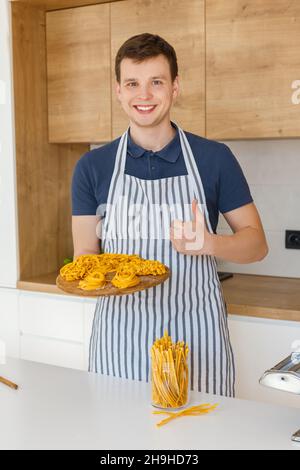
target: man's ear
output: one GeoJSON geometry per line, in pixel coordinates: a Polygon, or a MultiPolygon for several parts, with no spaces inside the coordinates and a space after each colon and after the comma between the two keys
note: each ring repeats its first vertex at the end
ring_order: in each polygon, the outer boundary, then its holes
{"type": "Polygon", "coordinates": [[[176,100],[179,94],[179,80],[178,75],[177,75],[174,80],[173,83],[173,91],[172,93],[174,102],[176,100]]]}
{"type": "Polygon", "coordinates": [[[120,98],[121,92],[121,87],[119,82],[117,80],[115,83],[115,87],[116,95],[118,100],[121,101],[121,96],[120,98]]]}

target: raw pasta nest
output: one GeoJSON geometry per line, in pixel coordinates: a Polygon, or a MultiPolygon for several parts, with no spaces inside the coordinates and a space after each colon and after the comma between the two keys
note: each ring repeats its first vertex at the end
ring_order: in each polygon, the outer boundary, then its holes
{"type": "Polygon", "coordinates": [[[161,275],[166,273],[166,266],[157,260],[146,260],[137,255],[118,254],[110,253],[95,255],[90,254],[78,256],[73,262],[67,264],[60,269],[60,275],[67,281],[72,281],[79,280],[79,288],[86,290],[91,290],[104,288],[108,281],[104,275],[115,272],[116,273],[111,282],[115,287],[122,289],[136,285],[141,281],[138,276],[147,275],[161,275]]]}
{"type": "Polygon", "coordinates": [[[92,273],[87,275],[84,279],[79,281],[79,288],[87,290],[91,290],[99,288],[104,288],[106,284],[105,274],[100,270],[96,270],[98,271],[93,271],[92,273]]]}
{"type": "Polygon", "coordinates": [[[136,270],[134,265],[131,266],[131,263],[124,263],[124,264],[120,266],[111,282],[116,287],[117,287],[121,289],[127,287],[132,287],[140,283],[140,280],[136,274],[136,270]]]}

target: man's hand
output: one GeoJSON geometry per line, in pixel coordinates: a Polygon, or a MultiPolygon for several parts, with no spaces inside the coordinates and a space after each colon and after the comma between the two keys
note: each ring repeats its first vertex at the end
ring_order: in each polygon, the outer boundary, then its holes
{"type": "Polygon", "coordinates": [[[206,255],[210,254],[212,239],[211,235],[207,229],[204,216],[198,207],[197,200],[194,199],[192,203],[192,213],[193,217],[191,221],[183,222],[185,221],[176,220],[172,221],[170,229],[170,239],[175,249],[182,254],[191,255],[206,255]]]}
{"type": "Polygon", "coordinates": [[[203,214],[200,211],[197,205],[197,201],[193,200],[192,206],[193,220],[188,222],[183,222],[178,220],[172,221],[170,232],[170,239],[175,249],[181,253],[189,255],[210,255],[231,262],[243,264],[255,262],[263,260],[266,256],[268,252],[268,247],[264,232],[259,215],[254,203],[250,203],[239,208],[223,214],[230,227],[234,233],[231,235],[221,235],[208,232],[203,214]]]}

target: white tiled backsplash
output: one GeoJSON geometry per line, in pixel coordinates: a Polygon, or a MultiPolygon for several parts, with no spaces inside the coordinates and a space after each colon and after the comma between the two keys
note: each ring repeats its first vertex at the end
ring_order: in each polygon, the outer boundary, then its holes
{"type": "MultiPolygon", "coordinates": [[[[238,160],[249,184],[252,196],[260,214],[268,242],[269,248],[269,254],[263,261],[246,265],[229,263],[218,260],[219,270],[233,272],[290,277],[300,277],[300,250],[285,249],[285,229],[300,230],[300,139],[291,140],[270,140],[224,141],[230,148],[238,160]]],[[[230,234],[231,230],[223,216],[220,216],[217,232],[221,234],[230,234]]]]}

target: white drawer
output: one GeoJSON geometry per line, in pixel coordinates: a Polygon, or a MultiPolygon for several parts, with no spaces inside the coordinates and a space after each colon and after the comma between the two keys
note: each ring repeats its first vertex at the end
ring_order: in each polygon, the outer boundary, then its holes
{"type": "Polygon", "coordinates": [[[44,363],[59,366],[83,370],[85,369],[84,354],[84,346],[80,343],[75,343],[43,338],[21,335],[20,340],[20,355],[21,359],[44,363]]]}
{"type": "Polygon", "coordinates": [[[68,297],[64,298],[51,297],[50,295],[46,297],[38,294],[29,294],[22,292],[20,295],[20,329],[23,334],[27,334],[50,338],[60,339],[70,341],[74,341],[83,342],[84,338],[84,303],[81,301],[73,300],[68,297]]]}

